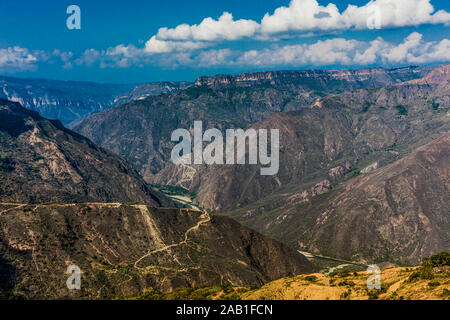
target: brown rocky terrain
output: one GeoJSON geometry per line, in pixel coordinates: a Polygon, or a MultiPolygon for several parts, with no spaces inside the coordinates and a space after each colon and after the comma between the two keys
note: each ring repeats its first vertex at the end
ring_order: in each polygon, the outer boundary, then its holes
{"type": "MultiPolygon", "coordinates": [[[[438,249],[448,250],[448,213],[444,210],[449,207],[448,190],[442,187],[442,181],[448,180],[448,171],[441,171],[436,179],[441,183],[436,187],[432,184],[426,186],[426,197],[418,198],[418,194],[409,192],[401,182],[393,197],[405,197],[409,200],[394,204],[389,196],[378,201],[383,205],[374,209],[367,205],[362,213],[346,216],[344,212],[358,206],[352,201],[340,212],[341,202],[333,202],[332,195],[337,195],[345,183],[355,177],[367,177],[408,156],[420,147],[449,132],[449,66],[441,66],[419,79],[398,82],[379,88],[361,89],[316,99],[308,106],[292,102],[299,110],[286,112],[272,113],[266,120],[250,125],[255,128],[280,129],[280,172],[275,176],[260,176],[260,166],[186,166],[177,166],[156,161],[150,166],[155,172],[145,177],[161,184],[180,185],[196,193],[196,200],[204,207],[230,215],[246,225],[295,247],[347,259],[353,259],[367,263],[387,261],[403,264],[415,264],[425,255],[433,254],[438,249]],[[326,210],[334,210],[333,218],[321,226],[318,217],[326,210]],[[366,210],[381,215],[379,221],[367,214],[366,210]],[[395,215],[403,215],[397,222],[395,215]]],[[[208,126],[224,127],[238,121],[225,123],[223,115],[217,114],[212,119],[206,110],[199,114],[199,101],[215,101],[211,98],[229,90],[256,90],[263,83],[271,85],[270,90],[286,93],[292,84],[286,79],[294,73],[275,73],[285,84],[281,90],[271,73],[262,73],[199,79],[195,90],[203,90],[198,99],[190,101],[190,110],[179,127],[190,128],[192,119],[207,119],[208,126]]],[[[152,152],[156,146],[146,143],[156,135],[149,134],[145,143],[141,135],[144,125],[131,125],[141,123],[133,113],[147,114],[149,108],[141,104],[123,106],[87,120],[83,129],[105,135],[103,127],[126,114],[129,127],[136,128],[130,141],[138,141],[133,147],[141,154],[152,152]]],[[[124,148],[130,145],[105,136],[106,142],[121,154],[129,154],[124,148]]],[[[169,135],[172,124],[161,118],[163,130],[151,125],[160,142],[163,131],[169,135]]],[[[153,104],[154,117],[162,105],[177,118],[180,114],[174,104],[171,109],[161,102],[153,104]]],[[[353,201],[365,201],[365,191],[346,194],[353,201]]],[[[433,171],[416,171],[420,181],[431,182],[425,178],[433,171]]],[[[170,154],[170,143],[161,148],[161,141],[158,146],[160,155],[170,154]]],[[[109,126],[115,136],[124,130],[109,126]]],[[[182,91],[178,95],[188,94],[182,91]]]]}
{"type": "Polygon", "coordinates": [[[170,155],[173,144],[170,140],[172,131],[179,128],[192,129],[194,120],[202,120],[205,129],[213,127],[221,129],[244,128],[251,124],[262,121],[274,112],[299,110],[314,103],[318,98],[351,90],[389,86],[400,82],[423,77],[436,67],[410,67],[390,70],[378,68],[354,70],[322,71],[318,70],[296,71],[278,71],[251,73],[233,76],[200,77],[195,85],[175,93],[132,102],[90,117],[73,129],[96,143],[122,156],[134,165],[147,182],[162,184],[184,181],[182,185],[194,191],[204,182],[195,174],[196,168],[172,168],[168,178],[168,173],[160,171],[170,165],[170,155]]]}
{"type": "Polygon", "coordinates": [[[307,251],[370,264],[388,261],[403,265],[417,264],[422,258],[450,248],[450,216],[448,211],[450,200],[449,184],[450,142],[450,132],[419,149],[409,155],[391,164],[353,178],[332,189],[326,185],[323,193],[315,194],[308,193],[295,195],[286,199],[280,196],[277,200],[271,199],[272,206],[267,206],[268,200],[253,205],[251,209],[236,210],[232,214],[248,225],[307,251]]]}
{"type": "Polygon", "coordinates": [[[35,299],[76,298],[85,299],[113,298],[126,295],[137,295],[150,287],[165,292],[184,287],[230,284],[241,286],[257,286],[282,277],[314,271],[312,264],[298,252],[247,228],[226,217],[216,216],[211,217],[208,213],[194,210],[152,208],[145,205],[103,204],[99,203],[36,205],[1,203],[0,208],[0,297],[35,299]],[[81,290],[68,290],[65,283],[69,276],[66,271],[70,265],[77,265],[81,270],[81,290]]]}
{"type": "Polygon", "coordinates": [[[151,189],[130,164],[118,156],[95,145],[87,139],[63,127],[59,121],[46,120],[37,113],[23,108],[19,104],[0,99],[0,201],[10,202],[15,201],[26,203],[37,203],[50,202],[67,203],[93,201],[102,202],[137,202],[144,203],[154,206],[174,206],[172,202],[163,195],[151,189]]]}
{"type": "MultiPolygon", "coordinates": [[[[167,184],[179,184],[197,193],[197,201],[207,208],[222,211],[244,206],[267,196],[275,191],[294,194],[306,192],[313,194],[321,193],[339,180],[349,171],[365,173],[376,167],[380,167],[399,159],[416,148],[438,137],[450,129],[448,115],[450,92],[450,85],[447,76],[442,76],[440,81],[435,80],[434,83],[416,82],[412,83],[408,82],[384,88],[368,90],[364,89],[319,99],[309,107],[298,111],[272,114],[266,121],[252,125],[253,128],[280,129],[280,170],[276,176],[260,176],[260,166],[182,166],[169,165],[161,171],[162,180],[167,184]]],[[[437,69],[436,74],[449,74],[450,66],[445,66],[437,69]]]]}

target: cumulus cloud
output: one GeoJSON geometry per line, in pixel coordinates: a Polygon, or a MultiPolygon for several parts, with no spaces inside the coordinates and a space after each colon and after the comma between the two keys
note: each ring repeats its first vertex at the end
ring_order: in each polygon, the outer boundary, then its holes
{"type": "Polygon", "coordinates": [[[39,50],[31,50],[18,46],[12,46],[14,47],[0,48],[0,72],[11,73],[23,71],[33,71],[37,69],[39,64],[45,62],[53,64],[54,63],[60,63],[65,69],[73,67],[70,61],[74,53],[57,50],[50,52],[39,50]]]}
{"type": "Polygon", "coordinates": [[[421,34],[414,32],[405,38],[403,42],[399,44],[395,44],[384,41],[381,37],[369,42],[363,41],[351,40],[340,38],[321,41],[311,44],[304,44],[284,46],[277,46],[260,50],[252,50],[245,52],[234,61],[229,61],[229,65],[248,65],[264,67],[289,66],[297,66],[312,65],[316,66],[339,65],[362,65],[379,64],[386,65],[409,64],[420,64],[436,62],[450,62],[450,42],[447,38],[440,41],[425,42],[421,34]]]}
{"type": "Polygon", "coordinates": [[[9,47],[4,49],[0,49],[0,72],[9,72],[22,71],[29,70],[35,68],[38,61],[38,57],[29,51],[28,49],[17,46],[9,47]]]}
{"type": "Polygon", "coordinates": [[[250,20],[240,19],[242,20],[234,20],[233,15],[225,11],[217,21],[210,17],[206,18],[198,25],[191,25],[183,24],[171,29],[165,27],[160,29],[156,35],[157,39],[164,40],[180,40],[203,41],[228,40],[235,40],[254,35],[259,26],[257,22],[250,20]]]}
{"type": "Polygon", "coordinates": [[[291,0],[289,7],[280,7],[271,15],[267,13],[263,18],[261,22],[261,32],[268,34],[283,32],[300,32],[315,31],[353,29],[359,30],[363,29],[411,26],[415,26],[423,24],[449,24],[450,20],[450,13],[442,10],[436,12],[429,0],[373,0],[362,6],[349,5],[341,14],[334,3],[329,3],[326,7],[322,6],[315,0],[291,0]]]}
{"type": "MultiPolygon", "coordinates": [[[[436,24],[450,24],[450,14],[442,10],[436,12],[429,0],[371,0],[363,6],[349,5],[342,13],[333,2],[325,6],[320,5],[317,0],[291,0],[288,7],[279,7],[272,14],[266,13],[260,23],[244,19],[235,20],[231,13],[225,12],[217,20],[209,17],[195,25],[182,24],[172,28],[163,27],[145,43],[144,48],[138,48],[132,45],[119,45],[100,52],[93,49],[86,51],[81,58],[77,60],[79,64],[91,65],[98,60],[101,67],[113,66],[118,67],[127,67],[134,64],[162,61],[176,60],[175,66],[190,63],[194,51],[202,50],[206,53],[199,52],[198,57],[206,57],[199,62],[204,65],[203,61],[207,60],[207,56],[215,52],[217,56],[211,59],[211,65],[218,65],[218,62],[235,55],[228,51],[212,50],[204,51],[205,49],[213,47],[224,41],[230,41],[248,38],[266,41],[276,41],[283,38],[308,37],[326,33],[330,34],[345,30],[356,30],[379,27],[398,27],[416,25],[427,23],[436,24]],[[172,57],[163,57],[168,53],[172,57]]],[[[377,55],[384,43],[377,40],[364,51],[349,57],[346,50],[354,48],[355,41],[336,40],[319,42],[307,50],[302,46],[284,47],[279,57],[273,57],[279,60],[288,60],[301,50],[304,57],[310,56],[311,63],[318,64],[334,61],[336,63],[349,64],[353,58],[358,63],[364,64],[379,59],[377,55]],[[321,50],[329,52],[327,56],[319,54],[321,50]]],[[[391,53],[391,57],[401,56],[411,43],[406,43],[391,53]]],[[[251,51],[245,54],[249,56],[256,53],[251,51]]],[[[272,60],[266,54],[266,59],[272,60]]],[[[260,59],[262,53],[258,53],[260,59]]],[[[240,58],[246,60],[245,56],[240,58]]]]}
{"type": "Polygon", "coordinates": [[[237,67],[248,66],[264,68],[279,67],[325,66],[340,65],[344,66],[357,65],[361,66],[379,64],[377,65],[421,64],[437,62],[450,62],[450,42],[447,38],[440,41],[424,41],[422,33],[413,32],[400,43],[390,43],[379,37],[371,41],[363,41],[352,39],[337,38],[325,40],[320,40],[310,44],[300,44],[280,46],[276,44],[264,49],[243,51],[227,49],[209,49],[198,51],[181,50],[166,54],[148,54],[144,49],[140,49],[130,46],[119,46],[100,52],[93,49],[87,50],[79,60],[83,60],[86,65],[90,65],[95,61],[100,61],[100,67],[127,67],[131,65],[144,65],[150,63],[172,69],[180,67],[208,68],[219,67],[237,67]]]}
{"type": "Polygon", "coordinates": [[[272,14],[266,13],[260,23],[247,19],[235,20],[231,14],[226,12],[217,20],[210,17],[206,18],[198,25],[192,25],[183,24],[173,28],[162,27],[149,41],[147,48],[156,52],[170,52],[179,47],[179,42],[189,41],[189,48],[193,48],[197,45],[202,46],[197,42],[226,41],[237,40],[245,38],[251,38],[265,40],[272,38],[274,40],[279,39],[279,34],[296,33],[302,35],[313,35],[319,33],[353,29],[357,30],[379,28],[387,28],[409,26],[415,26],[423,24],[441,24],[450,25],[450,13],[442,10],[436,12],[429,0],[370,0],[366,5],[358,6],[350,5],[341,13],[335,4],[330,3],[326,6],[320,5],[317,0],[291,0],[288,7],[283,6],[276,9],[272,14]],[[167,44],[166,41],[177,41],[178,44],[167,44]]]}
{"type": "Polygon", "coordinates": [[[156,38],[154,35],[151,39],[146,42],[145,48],[145,52],[150,54],[155,53],[167,53],[175,51],[187,51],[205,48],[212,45],[202,41],[175,41],[161,40],[156,38]]]}

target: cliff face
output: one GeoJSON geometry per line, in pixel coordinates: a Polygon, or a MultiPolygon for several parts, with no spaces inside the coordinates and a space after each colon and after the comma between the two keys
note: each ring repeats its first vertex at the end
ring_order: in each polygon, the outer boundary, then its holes
{"type": "Polygon", "coordinates": [[[52,201],[66,203],[90,201],[111,202],[133,202],[137,201],[151,205],[158,206],[173,204],[166,197],[152,190],[142,179],[131,165],[121,158],[95,145],[87,139],[63,127],[59,121],[52,121],[39,116],[36,112],[28,110],[15,103],[0,99],[0,176],[2,183],[0,187],[0,201],[16,201],[28,203],[39,203],[52,201]]]}
{"type": "Polygon", "coordinates": [[[297,85],[305,88],[314,86],[315,88],[328,89],[333,86],[335,89],[345,87],[346,90],[353,90],[364,87],[373,88],[394,84],[395,83],[423,77],[431,71],[434,67],[407,67],[396,69],[372,68],[352,70],[310,70],[288,71],[275,71],[246,73],[237,75],[220,75],[209,77],[199,77],[195,82],[195,86],[206,86],[218,89],[225,86],[249,86],[264,83],[269,83],[273,85],[297,85]]]}
{"type": "Polygon", "coordinates": [[[0,266],[2,273],[0,280],[0,296],[13,296],[32,299],[78,298],[87,299],[112,298],[124,295],[137,295],[149,287],[166,292],[182,287],[215,285],[229,283],[240,286],[257,286],[282,277],[314,271],[313,267],[307,259],[296,251],[240,225],[227,217],[216,216],[212,217],[206,213],[183,209],[166,209],[150,208],[144,205],[98,204],[78,205],[38,205],[0,204],[0,266]],[[69,265],[77,265],[81,270],[81,290],[68,291],[66,281],[69,276],[66,272],[69,265]]]}

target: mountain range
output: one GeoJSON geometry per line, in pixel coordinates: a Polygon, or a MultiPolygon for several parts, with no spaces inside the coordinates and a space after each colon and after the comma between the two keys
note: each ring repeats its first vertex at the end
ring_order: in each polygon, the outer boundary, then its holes
{"type": "MultiPolygon", "coordinates": [[[[167,96],[158,96],[130,103],[90,117],[81,123],[75,130],[132,162],[147,181],[155,184],[180,186],[196,194],[195,202],[212,211],[230,215],[248,226],[298,248],[317,252],[324,249],[326,245],[316,245],[325,234],[338,245],[342,243],[325,231],[309,236],[312,226],[307,223],[318,209],[307,207],[310,200],[340,187],[349,179],[366,174],[400,160],[421,146],[446,134],[449,130],[448,114],[449,100],[449,65],[421,68],[344,70],[340,71],[273,72],[199,78],[194,86],[167,96]],[[207,128],[276,128],[280,130],[280,170],[276,176],[261,176],[257,165],[230,166],[226,165],[174,165],[168,159],[171,150],[170,133],[177,128],[191,128],[195,119],[201,119],[207,128]],[[309,234],[300,237],[302,230],[309,234]]],[[[325,251],[338,257],[369,262],[393,261],[401,264],[416,263],[436,250],[448,247],[448,240],[442,237],[431,247],[421,249],[423,239],[417,239],[407,246],[386,245],[375,253],[365,247],[368,243],[358,234],[347,232],[354,249],[350,250],[343,244],[339,250],[331,249],[325,251]]],[[[446,191],[435,188],[426,203],[436,198],[444,209],[449,200],[433,193],[446,191]]],[[[437,213],[445,220],[442,236],[449,233],[445,212],[437,213]]],[[[411,230],[405,228],[398,237],[406,237],[411,230]]],[[[397,212],[411,210],[402,203],[397,212]]],[[[414,216],[417,226],[424,227],[419,217],[414,216]]],[[[360,224],[352,220],[352,227],[358,229],[360,224]]],[[[443,222],[439,219],[431,223],[436,226],[443,222]]],[[[380,240],[389,236],[376,235],[380,240]]],[[[317,206],[324,206],[328,199],[317,206]]]]}
{"type": "Polygon", "coordinates": [[[148,185],[128,162],[64,127],[58,120],[49,120],[15,102],[0,100],[0,242],[0,298],[36,299],[87,298],[114,298],[124,295],[137,295],[150,286],[165,292],[178,288],[232,283],[236,285],[255,286],[283,277],[315,270],[314,266],[299,252],[243,226],[228,217],[212,217],[207,212],[178,208],[179,204],[148,185]],[[81,291],[71,291],[66,288],[67,268],[73,264],[82,270],[83,285],[81,291]]]}
{"type": "Polygon", "coordinates": [[[28,79],[0,76],[0,98],[12,101],[19,102],[23,107],[38,112],[43,116],[50,119],[60,120],[65,125],[71,127],[89,115],[109,109],[120,104],[152,95],[173,92],[189,85],[187,82],[156,82],[136,85],[134,84],[103,84],[91,82],[67,81],[40,79],[28,79]]]}
{"type": "Polygon", "coordinates": [[[304,255],[326,256],[360,266],[374,264],[417,265],[423,258],[450,249],[449,145],[450,65],[387,69],[275,71],[201,77],[194,82],[164,82],[129,86],[65,83],[3,78],[3,92],[10,101],[0,99],[0,298],[113,298],[139,295],[150,288],[166,293],[180,288],[225,285],[259,287],[270,281],[319,270],[318,259],[306,259],[304,255]],[[192,131],[196,120],[202,120],[204,129],[278,129],[280,133],[280,170],[275,176],[260,176],[260,165],[175,165],[170,160],[172,147],[171,133],[180,127],[192,131]],[[65,286],[66,268],[75,264],[82,269],[84,284],[81,291],[68,291],[65,286]]]}

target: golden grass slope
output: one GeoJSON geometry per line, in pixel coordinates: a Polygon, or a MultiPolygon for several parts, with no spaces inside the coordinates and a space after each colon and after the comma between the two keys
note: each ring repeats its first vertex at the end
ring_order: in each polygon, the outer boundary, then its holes
{"type": "Polygon", "coordinates": [[[435,268],[432,279],[424,279],[414,276],[420,269],[420,267],[408,268],[397,268],[385,269],[381,271],[381,290],[367,290],[367,281],[370,275],[366,272],[350,273],[343,273],[332,276],[316,273],[318,274],[303,275],[286,278],[271,282],[258,289],[247,292],[241,295],[241,299],[246,300],[343,300],[347,299],[352,300],[383,299],[394,300],[400,299],[411,300],[450,300],[450,268],[448,266],[440,268],[435,268]]]}

